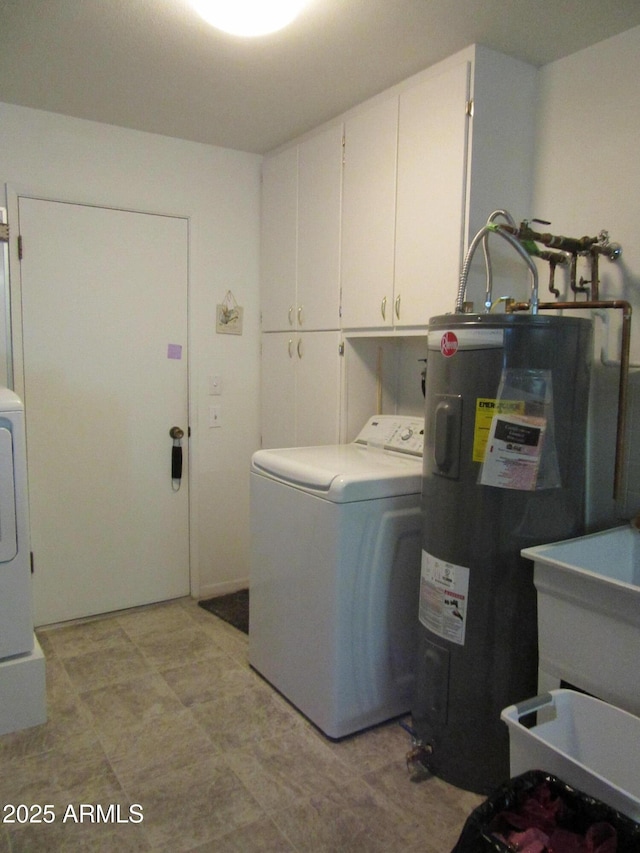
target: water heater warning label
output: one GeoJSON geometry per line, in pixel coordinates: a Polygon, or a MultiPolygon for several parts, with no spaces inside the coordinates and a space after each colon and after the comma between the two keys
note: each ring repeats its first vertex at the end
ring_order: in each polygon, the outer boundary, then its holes
{"type": "Polygon", "coordinates": [[[419,614],[420,623],[439,637],[464,646],[468,604],[469,568],[455,565],[437,558],[422,550],[419,614]]]}
{"type": "Polygon", "coordinates": [[[523,414],[525,410],[525,402],[521,400],[511,400],[484,398],[476,398],[476,405],[473,447],[473,462],[484,462],[486,449],[493,421],[494,415],[499,414],[523,414]]]}
{"type": "Polygon", "coordinates": [[[494,416],[486,449],[485,459],[481,471],[480,482],[484,485],[521,490],[535,490],[537,486],[543,440],[546,427],[545,418],[529,417],[512,415],[508,416],[494,416]]]}

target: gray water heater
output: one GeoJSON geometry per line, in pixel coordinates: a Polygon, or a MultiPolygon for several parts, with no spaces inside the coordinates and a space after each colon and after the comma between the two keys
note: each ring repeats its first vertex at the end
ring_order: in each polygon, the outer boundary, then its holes
{"type": "Polygon", "coordinates": [[[412,710],[413,722],[429,770],[454,785],[486,795],[509,777],[508,730],[500,718],[501,709],[537,694],[537,613],[532,564],[519,555],[522,548],[582,534],[584,527],[586,440],[592,334],[591,320],[553,315],[453,315],[438,316],[430,320],[426,391],[423,497],[424,522],[420,600],[420,638],[415,697],[412,710]]]}

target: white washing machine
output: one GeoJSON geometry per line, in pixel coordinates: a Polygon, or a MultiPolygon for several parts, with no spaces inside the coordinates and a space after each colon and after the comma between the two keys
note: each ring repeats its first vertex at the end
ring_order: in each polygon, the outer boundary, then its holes
{"type": "Polygon", "coordinates": [[[424,423],[422,418],[394,416],[372,417],[352,444],[259,451],[253,455],[251,469],[251,553],[249,663],[327,736],[337,739],[407,712],[411,706],[418,620],[421,542],[421,514],[420,501],[424,423]]]}

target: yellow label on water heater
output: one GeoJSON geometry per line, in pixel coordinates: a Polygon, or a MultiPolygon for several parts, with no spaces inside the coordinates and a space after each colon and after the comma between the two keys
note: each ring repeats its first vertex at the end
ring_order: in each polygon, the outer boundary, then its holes
{"type": "Polygon", "coordinates": [[[476,398],[476,407],[473,446],[473,461],[483,463],[485,451],[494,414],[514,413],[523,415],[525,411],[525,402],[521,400],[502,400],[487,398],[476,398]]]}

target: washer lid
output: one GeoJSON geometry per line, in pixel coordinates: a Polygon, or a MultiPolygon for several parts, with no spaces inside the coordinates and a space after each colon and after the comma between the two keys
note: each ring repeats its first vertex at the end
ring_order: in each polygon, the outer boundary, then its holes
{"type": "Polygon", "coordinates": [[[252,458],[252,472],[274,479],[335,502],[346,502],[421,493],[422,459],[419,457],[355,444],[292,448],[256,451],[252,458]]]}

